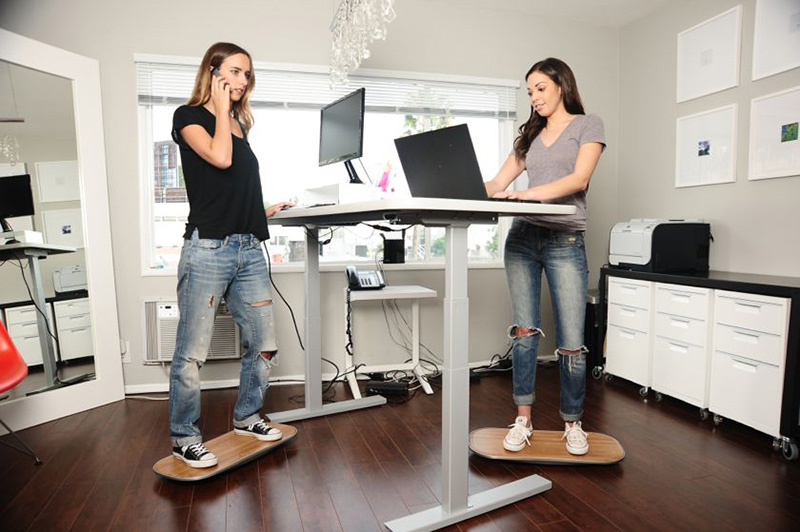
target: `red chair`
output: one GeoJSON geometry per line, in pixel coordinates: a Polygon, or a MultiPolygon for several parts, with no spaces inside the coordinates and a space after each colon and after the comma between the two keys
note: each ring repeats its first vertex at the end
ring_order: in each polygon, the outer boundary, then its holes
{"type": "MultiPolygon", "coordinates": [[[[25,379],[28,373],[28,367],[26,363],[11,340],[1,321],[0,323],[0,394],[12,389],[23,380],[25,379]]],[[[22,449],[9,443],[4,439],[0,439],[0,442],[18,451],[33,457],[37,466],[42,462],[36,455],[34,451],[10,428],[0,418],[0,423],[8,432],[12,436],[21,443],[24,449],[22,449]]]]}

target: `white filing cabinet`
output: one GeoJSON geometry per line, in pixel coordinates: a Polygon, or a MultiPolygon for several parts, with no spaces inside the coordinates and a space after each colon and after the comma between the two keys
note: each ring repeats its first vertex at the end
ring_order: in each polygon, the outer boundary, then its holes
{"type": "Polygon", "coordinates": [[[652,355],[652,387],[657,393],[656,400],[660,400],[660,392],[702,408],[702,418],[706,419],[709,402],[710,361],[712,300],[710,289],[680,285],[655,283],[654,336],[652,355]]]}
{"type": "Polygon", "coordinates": [[[780,424],[789,321],[790,303],[788,299],[775,297],[716,290],[715,295],[715,310],[711,380],[709,409],[715,414],[715,422],[720,422],[719,416],[727,417],[776,437],[780,437],[780,424]]]}
{"type": "MultiPolygon", "coordinates": [[[[10,337],[23,359],[31,366],[43,364],[43,360],[39,338],[37,316],[38,310],[32,305],[18,307],[6,308],[5,314],[6,327],[10,337]]],[[[50,331],[55,333],[51,308],[48,303],[46,309],[50,331]]]]}
{"type": "Polygon", "coordinates": [[[651,384],[651,358],[652,326],[653,282],[611,277],[608,281],[608,323],[605,370],[608,378],[613,374],[641,385],[640,394],[646,395],[651,384]]]}
{"type": "Polygon", "coordinates": [[[64,361],[93,355],[93,340],[89,302],[88,298],[58,301],[53,303],[58,333],[61,360],[64,361]]]}

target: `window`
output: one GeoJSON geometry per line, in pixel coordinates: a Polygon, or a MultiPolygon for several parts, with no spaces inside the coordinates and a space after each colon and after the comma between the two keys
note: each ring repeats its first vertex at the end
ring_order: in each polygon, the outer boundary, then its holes
{"type": "MultiPolygon", "coordinates": [[[[410,194],[392,140],[401,136],[463,123],[468,124],[484,178],[492,178],[512,148],[517,82],[444,78],[426,75],[373,72],[350,77],[351,86],[330,89],[327,71],[313,67],[296,69],[255,66],[257,84],[251,99],[255,122],[248,138],[259,161],[265,204],[302,197],[306,188],[348,181],[343,163],[318,167],[319,108],[360,87],[367,87],[363,158],[353,162],[361,176],[397,195],[410,194]]],[[[143,198],[143,271],[176,269],[186,220],[189,210],[179,153],[170,135],[174,110],[189,99],[198,62],[148,56],[136,56],[140,152],[140,170],[143,198]]],[[[321,253],[321,262],[372,261],[382,250],[383,238],[405,238],[406,261],[433,261],[444,256],[444,229],[413,227],[404,233],[382,235],[367,226],[336,228],[321,253]]],[[[302,229],[271,225],[268,247],[273,263],[302,262],[305,248],[302,229]]],[[[495,225],[475,225],[470,228],[470,260],[497,260],[499,232],[495,225]]]]}

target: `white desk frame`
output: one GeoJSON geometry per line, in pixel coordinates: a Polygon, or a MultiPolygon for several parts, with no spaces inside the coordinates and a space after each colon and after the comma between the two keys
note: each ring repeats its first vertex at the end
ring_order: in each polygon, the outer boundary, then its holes
{"type": "MultiPolygon", "coordinates": [[[[468,495],[469,417],[469,331],[462,325],[469,322],[469,310],[467,292],[467,229],[471,223],[486,223],[500,215],[546,214],[570,214],[576,212],[573,206],[420,198],[392,198],[380,200],[306,209],[289,209],[276,215],[272,220],[281,225],[309,225],[306,256],[306,406],[320,401],[321,385],[320,337],[321,333],[318,228],[374,220],[384,220],[442,226],[446,227],[444,322],[444,351],[442,414],[442,505],[385,523],[392,532],[418,532],[435,530],[493,510],[550,489],[553,483],[538,475],[532,475],[474,495],[468,495]]],[[[318,415],[334,412],[326,404],[318,415]]],[[[280,419],[301,419],[284,417],[280,419]]]]}
{"type": "MultiPolygon", "coordinates": [[[[420,356],[419,307],[419,298],[433,298],[437,296],[437,291],[420,286],[407,285],[405,286],[388,286],[379,290],[351,290],[351,314],[353,310],[353,303],[360,301],[412,300],[412,317],[411,321],[412,337],[412,358],[410,363],[379,365],[381,366],[364,366],[359,369],[365,372],[381,372],[396,369],[413,371],[426,394],[433,394],[433,390],[428,382],[423,369],[419,366],[420,356]]],[[[356,372],[347,373],[347,378],[353,397],[357,399],[362,397],[357,382],[356,372]]],[[[354,357],[346,352],[346,369],[354,368],[354,357]]],[[[344,314],[346,329],[347,303],[345,302],[344,314]]],[[[346,300],[348,287],[344,291],[346,300]]],[[[351,315],[351,329],[354,320],[351,315]]]]}
{"type": "Polygon", "coordinates": [[[46,388],[36,391],[36,393],[58,387],[56,358],[48,330],[48,325],[44,315],[47,311],[45,293],[43,288],[41,270],[39,263],[40,258],[44,259],[49,255],[74,252],[77,250],[71,247],[58,245],[17,243],[0,245],[0,260],[20,260],[27,259],[31,278],[31,290],[33,297],[33,302],[37,308],[37,326],[41,349],[46,383],[46,388]]]}

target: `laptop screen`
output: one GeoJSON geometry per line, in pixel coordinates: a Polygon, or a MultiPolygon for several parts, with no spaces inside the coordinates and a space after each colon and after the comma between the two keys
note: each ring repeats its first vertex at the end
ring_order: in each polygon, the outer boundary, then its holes
{"type": "Polygon", "coordinates": [[[487,195],[467,125],[464,124],[396,139],[395,144],[412,196],[417,197],[476,200],[487,200],[487,195]]]}

